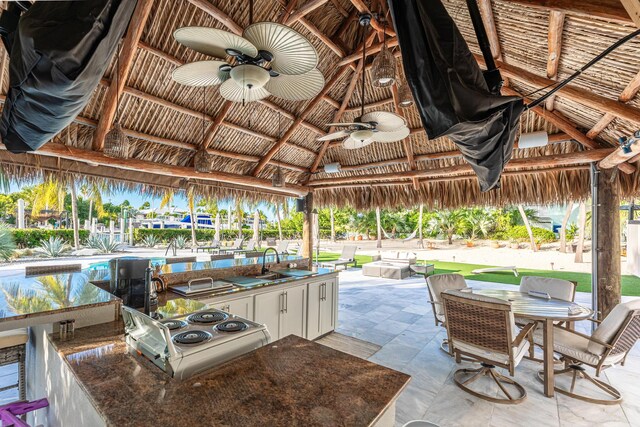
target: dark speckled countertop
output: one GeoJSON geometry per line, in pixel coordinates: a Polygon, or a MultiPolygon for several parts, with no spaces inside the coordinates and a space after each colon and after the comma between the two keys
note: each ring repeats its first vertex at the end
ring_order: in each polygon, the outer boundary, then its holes
{"type": "Polygon", "coordinates": [[[187,380],[175,381],[149,362],[130,354],[123,340],[123,324],[115,322],[76,330],[74,340],[60,341],[52,334],[51,339],[61,355],[65,358],[97,409],[109,424],[115,426],[196,426],[368,426],[391,404],[411,379],[408,375],[295,336],[289,336],[187,380]]]}

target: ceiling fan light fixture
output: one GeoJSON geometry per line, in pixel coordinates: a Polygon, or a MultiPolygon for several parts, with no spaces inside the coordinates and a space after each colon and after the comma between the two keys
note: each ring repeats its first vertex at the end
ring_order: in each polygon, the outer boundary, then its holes
{"type": "Polygon", "coordinates": [[[389,51],[386,45],[384,45],[378,55],[374,59],[372,65],[372,84],[376,87],[387,87],[391,85],[395,82],[395,77],[396,63],[394,55],[389,51]]]}
{"type": "Polygon", "coordinates": [[[363,142],[372,138],[374,134],[374,132],[370,130],[366,129],[364,130],[358,130],[354,132],[351,134],[351,138],[352,138],[358,141],[363,142]]]}
{"type": "Polygon", "coordinates": [[[257,89],[261,88],[269,81],[270,77],[269,73],[266,69],[256,65],[250,64],[242,64],[233,68],[230,73],[231,78],[241,87],[249,89],[257,89]]]}

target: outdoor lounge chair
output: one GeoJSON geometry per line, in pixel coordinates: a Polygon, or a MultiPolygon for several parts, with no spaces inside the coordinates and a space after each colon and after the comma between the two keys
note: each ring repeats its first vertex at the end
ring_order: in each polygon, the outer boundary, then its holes
{"type": "Polygon", "coordinates": [[[344,266],[345,270],[349,264],[353,264],[354,267],[357,267],[357,261],[355,257],[357,246],[353,245],[344,245],[342,251],[342,252],[338,260],[332,261],[326,261],[321,263],[321,267],[331,267],[335,269],[339,266],[344,266]]]}
{"type": "Polygon", "coordinates": [[[289,245],[289,241],[287,240],[281,240],[278,244],[276,248],[276,251],[280,254],[285,254],[289,253],[287,251],[289,245]]]}
{"type": "MultiPolygon", "coordinates": [[[[445,322],[444,307],[443,307],[441,294],[445,291],[450,290],[459,290],[467,288],[467,284],[464,277],[459,274],[437,274],[429,277],[425,276],[428,291],[433,314],[436,326],[441,326],[446,327],[445,322]]],[[[452,354],[449,347],[447,338],[444,338],[440,346],[441,350],[449,354],[452,354]]]]}
{"type": "MultiPolygon", "coordinates": [[[[595,376],[599,378],[601,371],[621,362],[623,366],[628,353],[640,337],[640,300],[636,299],[628,302],[619,304],[600,322],[593,319],[588,319],[600,324],[590,336],[559,326],[554,326],[554,351],[562,355],[566,368],[554,371],[554,375],[571,374],[570,389],[560,387],[557,380],[554,389],[559,393],[578,399],[597,404],[618,404],[622,399],[620,392],[609,384],[588,374],[583,365],[595,368],[595,376]],[[588,395],[576,393],[574,389],[579,378],[587,379],[588,383],[597,386],[597,390],[605,392],[611,398],[603,399],[593,394],[588,395]]],[[[534,340],[538,345],[543,342],[543,331],[535,331],[534,340]]],[[[538,379],[543,380],[543,372],[538,372],[538,379]]]]}
{"type": "Polygon", "coordinates": [[[204,252],[209,252],[215,250],[219,250],[221,245],[219,240],[212,240],[209,245],[197,246],[196,247],[196,253],[201,251],[204,252]]]}
{"type": "Polygon", "coordinates": [[[235,253],[235,252],[243,250],[242,247],[243,241],[244,243],[244,238],[237,238],[236,240],[235,238],[233,245],[229,247],[222,247],[220,248],[220,252],[227,253],[235,253]]]}
{"type": "Polygon", "coordinates": [[[515,375],[515,368],[526,354],[530,344],[528,338],[536,324],[529,324],[520,330],[516,327],[510,303],[500,299],[454,290],[450,290],[441,294],[444,308],[447,329],[451,348],[458,364],[464,355],[481,363],[481,367],[476,369],[458,369],[453,376],[454,381],[459,388],[479,398],[496,403],[513,404],[520,403],[526,399],[526,391],[524,387],[511,378],[501,374],[494,368],[499,367],[508,370],[511,377],[515,375]],[[486,393],[486,384],[473,389],[470,385],[483,377],[487,377],[496,383],[499,389],[498,393],[486,393]],[[499,397],[502,393],[506,397],[499,397]]]}

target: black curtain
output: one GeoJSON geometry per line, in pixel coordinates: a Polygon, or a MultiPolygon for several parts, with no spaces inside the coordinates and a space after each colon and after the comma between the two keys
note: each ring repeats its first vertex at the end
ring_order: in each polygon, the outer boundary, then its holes
{"type": "Polygon", "coordinates": [[[519,119],[524,109],[522,98],[498,96],[491,94],[481,70],[457,27],[440,0],[388,0],[401,50],[406,78],[411,89],[425,129],[430,139],[447,136],[453,140],[476,173],[482,192],[499,187],[500,177],[505,164],[510,160],[519,119]]]}
{"type": "Polygon", "coordinates": [[[0,120],[0,137],[9,151],[16,153],[36,150],[70,124],[86,105],[108,66],[127,27],[137,1],[133,0],[86,0],[82,1],[37,1],[21,17],[16,31],[6,36],[10,42],[9,89],[0,120]]]}

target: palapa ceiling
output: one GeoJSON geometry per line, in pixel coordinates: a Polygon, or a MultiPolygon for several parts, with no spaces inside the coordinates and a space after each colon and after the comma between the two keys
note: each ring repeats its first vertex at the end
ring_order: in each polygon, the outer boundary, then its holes
{"type": "MultiPolygon", "coordinates": [[[[371,62],[381,45],[382,28],[377,20],[369,34],[365,97],[366,111],[377,109],[404,114],[412,131],[406,141],[373,144],[361,150],[343,150],[339,140],[325,143],[315,140],[329,131],[325,124],[336,120],[349,121],[359,116],[361,55],[358,11],[387,12],[382,0],[255,0],[254,21],[282,21],[307,37],[319,52],[319,67],[328,85],[313,101],[292,102],[272,97],[243,106],[223,100],[214,86],[205,90],[179,85],[171,80],[171,71],[181,64],[207,58],[177,43],[171,35],[175,29],[186,26],[208,26],[238,33],[249,24],[249,3],[230,0],[140,0],[121,48],[119,64],[122,87],[117,89],[115,57],[86,108],[73,124],[35,154],[13,155],[1,149],[0,162],[17,177],[29,177],[38,171],[84,178],[112,179],[126,185],[141,185],[145,192],[188,188],[205,195],[260,199],[304,195],[312,189],[317,203],[360,207],[425,205],[445,207],[482,204],[550,203],[589,196],[589,163],[608,155],[619,136],[633,132],[640,121],[638,39],[632,40],[591,68],[547,104],[523,115],[520,131],[546,130],[554,143],[540,149],[516,149],[498,190],[480,194],[476,179],[452,142],[445,138],[427,141],[416,108],[398,109],[391,88],[374,88],[369,82],[371,62]],[[109,130],[117,109],[133,148],[130,160],[112,160],[100,154],[105,133],[109,130]],[[192,159],[203,143],[213,158],[213,173],[195,173],[192,159]],[[284,189],[271,188],[270,179],[278,163],[283,168],[288,183],[284,189]],[[343,170],[336,174],[324,174],[322,165],[339,161],[343,170]],[[282,131],[278,131],[278,115],[282,121],[282,131]]],[[[538,2],[531,0],[478,0],[493,53],[508,83],[503,93],[528,95],[547,85],[550,80],[564,79],[618,39],[636,29],[620,2],[613,0],[538,2]],[[555,10],[540,7],[540,3],[554,3],[555,10]]],[[[443,0],[478,60],[483,63],[464,0],[443,0]]],[[[639,185],[636,159],[619,167],[623,194],[635,194],[639,185]]],[[[8,58],[3,48],[0,81],[3,100],[8,89],[8,58]]],[[[402,56],[391,28],[387,28],[388,42],[400,63],[402,56]]]]}

